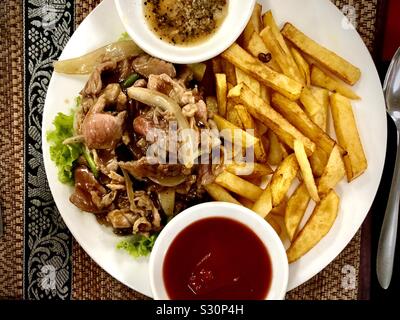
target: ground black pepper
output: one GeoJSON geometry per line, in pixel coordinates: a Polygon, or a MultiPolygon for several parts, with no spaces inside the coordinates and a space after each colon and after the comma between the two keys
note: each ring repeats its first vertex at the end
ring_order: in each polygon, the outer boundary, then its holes
{"type": "Polygon", "coordinates": [[[145,14],[150,26],[159,37],[173,44],[180,45],[187,45],[204,40],[214,32],[222,24],[227,12],[227,4],[228,0],[146,0],[144,8],[145,14]]]}

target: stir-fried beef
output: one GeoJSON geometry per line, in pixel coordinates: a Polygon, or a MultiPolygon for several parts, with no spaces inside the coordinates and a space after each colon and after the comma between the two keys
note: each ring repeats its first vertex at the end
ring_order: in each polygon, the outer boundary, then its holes
{"type": "Polygon", "coordinates": [[[86,145],[91,149],[110,149],[115,147],[122,137],[123,131],[123,126],[127,115],[126,111],[120,112],[115,116],[104,111],[104,110],[108,104],[118,104],[118,99],[121,95],[120,89],[118,87],[109,85],[88,112],[83,121],[81,128],[82,133],[84,137],[86,145]]]}
{"type": "Polygon", "coordinates": [[[82,210],[93,213],[100,213],[105,211],[105,208],[99,208],[96,204],[93,199],[94,194],[100,198],[106,195],[107,191],[96,179],[93,174],[87,167],[83,166],[79,166],[74,170],[75,188],[75,192],[71,195],[70,200],[73,204],[82,210]]]}
{"type": "Polygon", "coordinates": [[[157,159],[151,159],[144,157],[138,160],[127,162],[119,162],[119,166],[124,169],[128,171],[131,175],[137,179],[152,178],[161,179],[167,177],[187,176],[192,172],[182,164],[162,164],[154,163],[157,159]]]}
{"type": "Polygon", "coordinates": [[[152,57],[146,54],[142,54],[134,59],[132,63],[133,69],[139,74],[147,78],[151,75],[155,75],[166,74],[173,79],[176,75],[176,71],[174,66],[170,63],[164,61],[157,58],[152,57]]]}
{"type": "Polygon", "coordinates": [[[103,88],[102,75],[103,72],[109,71],[113,71],[117,67],[117,63],[114,61],[108,61],[102,63],[95,68],[91,75],[82,92],[83,97],[84,96],[95,96],[99,94],[103,88]]]}
{"type": "Polygon", "coordinates": [[[81,93],[82,103],[75,115],[75,126],[76,136],[71,138],[70,143],[81,142],[91,154],[99,175],[95,177],[89,169],[89,161],[81,156],[74,171],[75,189],[69,200],[81,210],[93,213],[104,223],[111,226],[117,234],[148,234],[159,231],[167,220],[164,210],[165,202],[157,194],[167,188],[174,190],[175,197],[173,208],[175,214],[202,199],[205,193],[203,185],[213,182],[217,167],[210,165],[195,165],[189,168],[180,163],[165,163],[159,160],[159,153],[150,158],[147,152],[152,143],[166,138],[165,151],[164,160],[171,159],[180,146],[169,142],[169,135],[177,136],[180,126],[170,127],[170,120],[178,121],[176,115],[169,109],[164,106],[155,107],[151,104],[147,105],[127,97],[126,80],[136,73],[140,75],[139,79],[128,86],[147,88],[167,95],[181,107],[181,115],[196,133],[195,144],[199,145],[200,129],[209,134],[209,153],[212,148],[218,148],[220,144],[218,136],[212,130],[216,125],[210,121],[206,105],[197,87],[189,87],[193,78],[193,71],[186,66],[180,66],[178,76],[174,65],[145,54],[117,62],[105,61],[95,68],[81,93]]]}

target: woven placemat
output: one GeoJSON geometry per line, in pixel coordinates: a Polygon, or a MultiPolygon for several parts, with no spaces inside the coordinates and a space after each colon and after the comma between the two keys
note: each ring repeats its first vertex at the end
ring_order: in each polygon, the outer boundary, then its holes
{"type": "MultiPolygon", "coordinates": [[[[26,35],[23,30],[24,18],[30,12],[23,12],[22,1],[4,0],[0,2],[0,27],[3,31],[0,40],[0,204],[2,208],[6,234],[0,240],[0,298],[22,298],[24,294],[24,261],[24,240],[26,244],[29,240],[24,238],[24,187],[29,181],[24,182],[24,89],[24,46],[23,39],[26,35]]],[[[288,294],[288,299],[357,299],[357,280],[354,287],[346,285],[346,273],[355,269],[356,281],[360,262],[360,231],[356,236],[338,257],[320,273],[308,282],[288,294]]],[[[83,250],[74,240],[72,247],[72,294],[63,293],[62,297],[70,296],[74,299],[142,299],[147,298],[126,287],[103,271],[83,250]]],[[[333,1],[340,9],[345,5],[353,6],[357,15],[357,28],[369,48],[373,53],[375,41],[376,10],[380,0],[345,0],[333,1]]],[[[75,22],[77,26],[100,1],[96,0],[75,0],[59,6],[66,6],[74,2],[75,22]]],[[[65,273],[60,273],[60,283],[64,286],[69,276],[65,273]]],[[[46,4],[53,3],[57,5],[58,1],[46,1],[46,4]]],[[[29,235],[29,227],[26,231],[29,235]]],[[[30,210],[29,205],[26,210],[30,210]]]]}
{"type": "Polygon", "coordinates": [[[0,5],[0,29],[2,30],[0,40],[0,204],[3,212],[4,236],[0,240],[0,298],[21,298],[23,294],[23,222],[23,121],[23,73],[22,44],[23,24],[21,7],[17,1],[3,1],[0,5]]]}

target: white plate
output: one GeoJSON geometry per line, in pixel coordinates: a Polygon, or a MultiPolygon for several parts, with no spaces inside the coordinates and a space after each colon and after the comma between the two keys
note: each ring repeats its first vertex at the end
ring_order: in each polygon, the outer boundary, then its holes
{"type": "MultiPolygon", "coordinates": [[[[356,92],[362,97],[361,101],[354,103],[354,109],[369,165],[367,172],[362,176],[350,184],[344,181],[337,188],[341,200],[339,216],[329,234],[314,248],[297,262],[290,265],[289,289],[293,289],[317,274],[339,254],[354,236],[366,216],[374,198],[379,184],[384,164],[387,134],[384,100],[378,75],[370,55],[359,35],[353,30],[348,28],[340,11],[328,0],[266,0],[261,2],[265,10],[271,8],[279,24],[289,20],[314,39],[343,56],[362,70],[362,78],[355,88],[356,92]]],[[[69,202],[69,196],[73,190],[69,187],[61,184],[57,179],[57,171],[49,156],[49,146],[45,138],[45,133],[52,128],[52,121],[58,112],[68,112],[73,100],[83,87],[87,78],[54,73],[48,88],[43,117],[43,152],[46,171],[52,193],[58,208],[66,224],[75,238],[89,255],[105,270],[118,280],[130,287],[146,295],[151,296],[148,273],[148,260],[144,258],[135,260],[126,253],[115,248],[119,240],[109,229],[98,224],[92,214],[82,212],[69,202]]],[[[69,58],[81,55],[117,39],[124,30],[116,12],[113,0],[104,0],[82,23],[71,38],[62,54],[61,59],[69,58]]]]}

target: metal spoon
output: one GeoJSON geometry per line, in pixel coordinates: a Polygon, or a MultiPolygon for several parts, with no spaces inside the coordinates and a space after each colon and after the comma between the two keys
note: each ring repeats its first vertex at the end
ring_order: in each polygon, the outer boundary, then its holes
{"type": "Polygon", "coordinates": [[[393,58],[386,76],[383,88],[385,95],[387,111],[395,123],[397,128],[397,150],[395,166],[389,197],[379,240],[376,265],[378,280],[382,288],[387,289],[390,284],[392,276],[396,242],[399,210],[400,194],[400,147],[399,143],[400,127],[400,47],[393,58]]]}

